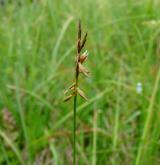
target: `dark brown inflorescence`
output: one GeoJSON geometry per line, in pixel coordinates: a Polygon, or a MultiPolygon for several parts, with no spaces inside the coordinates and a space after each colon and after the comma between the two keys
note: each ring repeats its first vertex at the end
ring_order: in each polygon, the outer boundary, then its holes
{"type": "Polygon", "coordinates": [[[82,40],[82,34],[81,23],[79,20],[78,27],[78,31],[77,48],[76,62],[75,71],[75,82],[65,91],[65,95],[67,93],[71,93],[65,97],[64,101],[68,101],[69,100],[74,96],[78,94],[83,98],[86,100],[87,100],[87,99],[84,92],[79,88],[78,79],[79,79],[79,75],[80,73],[84,75],[84,76],[88,76],[89,75],[89,71],[83,66],[84,60],[85,62],[88,56],[88,52],[86,51],[83,53],[81,53],[83,48],[84,48],[87,38],[87,34],[86,32],[84,36],[82,40]]]}

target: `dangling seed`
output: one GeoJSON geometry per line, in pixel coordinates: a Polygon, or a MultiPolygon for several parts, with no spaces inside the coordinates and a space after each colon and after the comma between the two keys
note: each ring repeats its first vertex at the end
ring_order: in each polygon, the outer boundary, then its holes
{"type": "Polygon", "coordinates": [[[77,88],[77,91],[78,93],[83,99],[88,100],[86,96],[85,95],[85,94],[81,89],[77,88]]]}
{"type": "Polygon", "coordinates": [[[72,94],[70,95],[66,97],[65,96],[64,102],[68,101],[69,100],[74,96],[72,94]]]}
{"type": "Polygon", "coordinates": [[[69,86],[67,90],[65,90],[64,94],[68,93],[69,91],[70,90],[74,90],[75,89],[75,85],[77,84],[73,83],[71,86],[69,86]]]}
{"type": "Polygon", "coordinates": [[[79,73],[82,73],[86,76],[88,76],[89,72],[80,62],[78,63],[79,69],[79,73]]]}
{"type": "Polygon", "coordinates": [[[71,89],[75,88],[75,84],[76,86],[75,82],[68,88],[71,89]]]}

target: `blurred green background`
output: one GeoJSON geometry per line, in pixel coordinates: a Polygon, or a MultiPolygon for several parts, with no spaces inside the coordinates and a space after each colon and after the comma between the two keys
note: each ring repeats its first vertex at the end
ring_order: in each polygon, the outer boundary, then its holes
{"type": "Polygon", "coordinates": [[[85,65],[91,72],[90,78],[85,78],[81,75],[80,84],[81,88],[84,89],[89,101],[86,102],[78,97],[77,130],[77,152],[78,165],[158,165],[160,161],[160,88],[159,90],[160,72],[159,66],[160,60],[160,38],[159,34],[160,28],[160,0],[141,0],[137,1],[131,0],[59,0],[9,1],[1,0],[0,11],[0,165],[72,165],[72,160],[73,100],[66,103],[63,102],[64,96],[64,91],[74,80],[74,72],[76,49],[77,27],[78,19],[81,19],[83,31],[88,31],[88,39],[84,51],[88,50],[89,56],[85,65]]]}

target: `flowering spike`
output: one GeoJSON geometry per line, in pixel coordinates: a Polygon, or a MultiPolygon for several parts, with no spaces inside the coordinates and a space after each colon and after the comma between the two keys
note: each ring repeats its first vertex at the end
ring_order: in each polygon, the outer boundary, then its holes
{"type": "Polygon", "coordinates": [[[73,136],[73,164],[75,165],[76,163],[76,123],[77,105],[77,95],[80,95],[83,99],[87,100],[87,97],[86,97],[84,92],[80,89],[79,88],[79,78],[80,74],[78,73],[82,73],[86,76],[88,76],[89,71],[82,65],[85,60],[87,59],[88,54],[89,53],[85,52],[81,55],[81,52],[86,42],[87,38],[87,33],[85,34],[83,39],[81,40],[82,37],[81,36],[82,31],[81,28],[81,23],[79,20],[78,26],[77,43],[76,47],[77,47],[76,61],[75,70],[75,83],[70,86],[66,91],[65,93],[70,92],[70,95],[66,96],[66,98],[64,100],[65,102],[69,100],[73,97],[74,97],[74,102],[73,115],[74,119],[73,136]]]}
{"type": "Polygon", "coordinates": [[[86,42],[87,38],[87,34],[86,32],[84,36],[82,40],[82,32],[81,23],[79,20],[78,24],[77,45],[77,52],[76,61],[75,74],[76,72],[75,77],[75,83],[74,83],[63,93],[69,93],[69,95],[63,100],[66,101],[70,100],[73,96],[77,96],[77,94],[78,94],[86,100],[87,100],[87,99],[83,91],[79,89],[79,82],[78,84],[79,78],[79,74],[81,73],[85,75],[86,76],[88,76],[89,72],[86,68],[82,65],[87,58],[88,57],[88,53],[86,50],[85,52],[81,54],[81,52],[86,42]]]}

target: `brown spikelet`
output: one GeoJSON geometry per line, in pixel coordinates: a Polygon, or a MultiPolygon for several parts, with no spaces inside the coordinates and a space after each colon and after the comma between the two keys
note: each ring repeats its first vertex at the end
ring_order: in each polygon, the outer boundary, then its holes
{"type": "Polygon", "coordinates": [[[87,59],[88,55],[87,51],[85,52],[80,56],[79,61],[82,65],[83,63],[86,59],[87,59]]]}
{"type": "Polygon", "coordinates": [[[78,63],[79,67],[79,73],[82,73],[86,76],[88,76],[90,72],[80,63],[78,63]]]}

